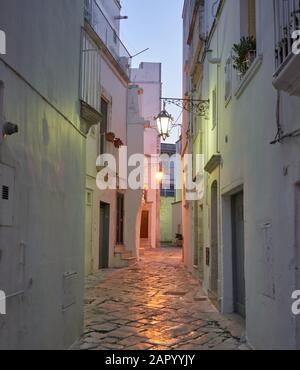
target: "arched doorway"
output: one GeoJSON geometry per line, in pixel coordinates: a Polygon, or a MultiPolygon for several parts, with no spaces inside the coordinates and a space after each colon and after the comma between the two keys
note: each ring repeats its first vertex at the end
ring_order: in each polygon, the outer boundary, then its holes
{"type": "Polygon", "coordinates": [[[212,183],[211,192],[211,278],[210,287],[211,291],[217,299],[218,295],[218,276],[219,272],[218,263],[218,224],[218,182],[216,181],[212,183]]]}

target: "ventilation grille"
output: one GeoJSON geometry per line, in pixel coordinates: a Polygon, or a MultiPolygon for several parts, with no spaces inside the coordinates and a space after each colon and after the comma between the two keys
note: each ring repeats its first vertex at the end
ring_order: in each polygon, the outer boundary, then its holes
{"type": "Polygon", "coordinates": [[[9,200],[9,187],[7,186],[2,186],[2,199],[5,200],[9,200]]]}

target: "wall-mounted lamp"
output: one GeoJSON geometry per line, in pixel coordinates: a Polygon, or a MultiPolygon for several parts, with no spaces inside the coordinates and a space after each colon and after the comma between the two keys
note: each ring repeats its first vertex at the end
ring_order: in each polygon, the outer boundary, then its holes
{"type": "Polygon", "coordinates": [[[16,133],[18,133],[19,130],[18,125],[9,122],[5,122],[3,126],[2,131],[3,136],[10,136],[16,133]]]}
{"type": "Polygon", "coordinates": [[[159,115],[155,119],[157,123],[159,133],[164,142],[170,135],[170,133],[174,127],[182,126],[179,124],[175,124],[172,116],[167,112],[166,108],[166,104],[172,104],[177,106],[186,111],[191,112],[195,115],[205,117],[209,110],[209,100],[197,100],[188,98],[184,99],[178,98],[160,98],[163,102],[163,109],[159,115]]]}

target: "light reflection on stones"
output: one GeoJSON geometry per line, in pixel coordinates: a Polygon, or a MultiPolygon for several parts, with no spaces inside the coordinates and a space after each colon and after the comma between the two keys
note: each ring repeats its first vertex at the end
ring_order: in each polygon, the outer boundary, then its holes
{"type": "Polygon", "coordinates": [[[129,350],[133,349],[140,350],[157,350],[175,349],[179,350],[224,349],[244,349],[239,340],[242,334],[243,327],[231,317],[226,318],[219,313],[206,298],[199,282],[188,273],[182,264],[181,250],[176,248],[168,248],[146,252],[138,266],[121,270],[109,270],[100,272],[96,275],[88,278],[86,282],[85,332],[77,347],[84,350],[91,349],[129,350]]]}

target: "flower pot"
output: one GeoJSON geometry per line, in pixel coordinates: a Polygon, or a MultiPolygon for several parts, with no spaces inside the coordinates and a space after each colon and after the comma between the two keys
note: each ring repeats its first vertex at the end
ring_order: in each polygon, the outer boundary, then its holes
{"type": "Polygon", "coordinates": [[[114,143],[115,138],[115,134],[111,132],[107,133],[106,134],[106,141],[109,142],[114,143]]]}
{"type": "Polygon", "coordinates": [[[256,57],[256,50],[251,50],[248,52],[247,61],[246,59],[247,68],[249,69],[252,64],[254,61],[256,57]]]}

